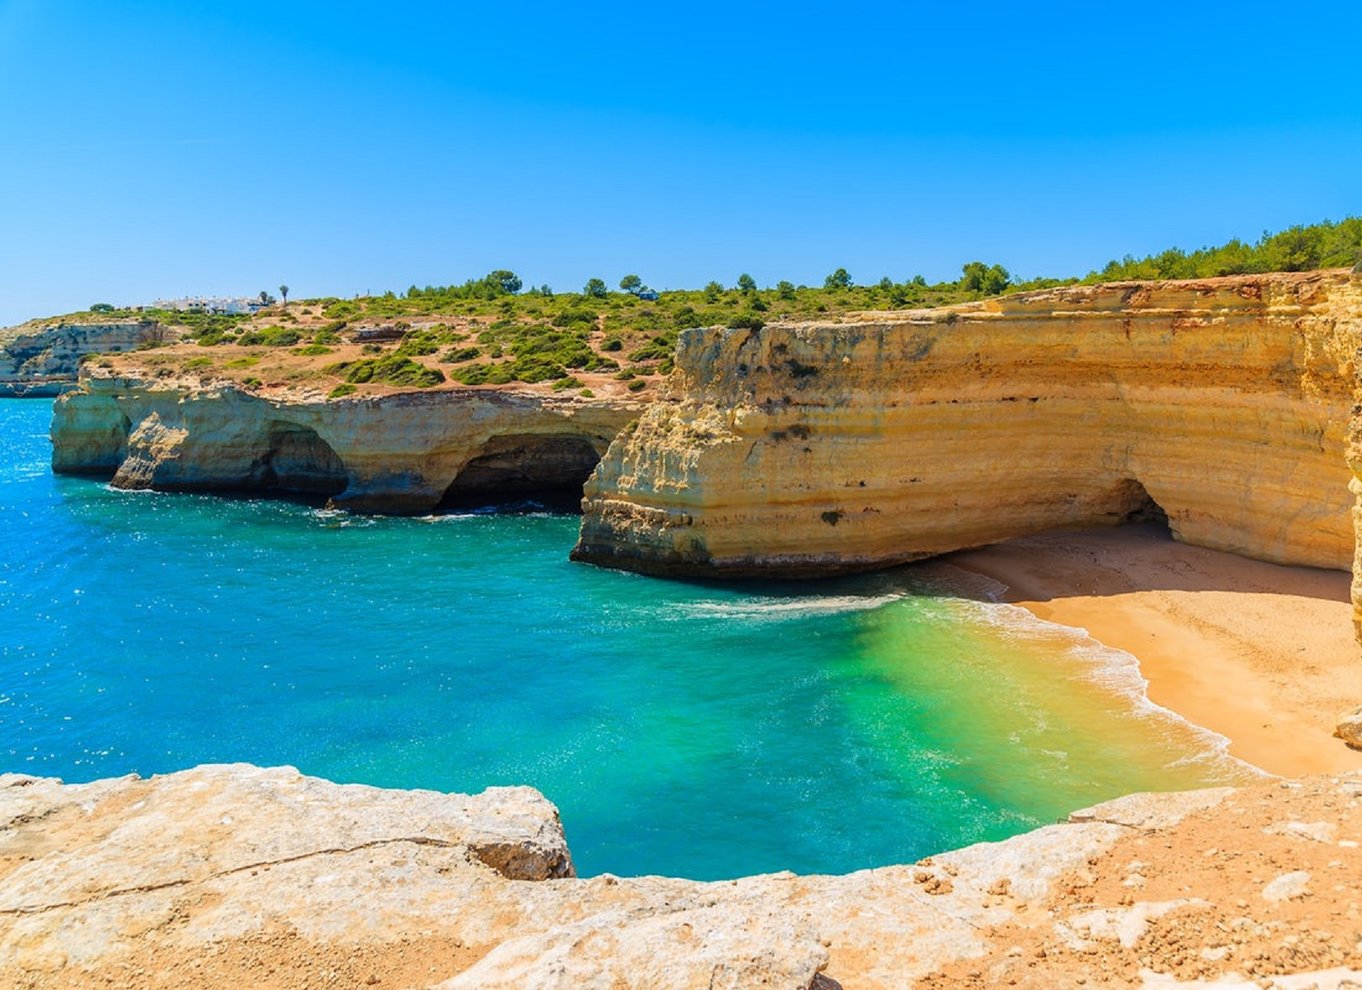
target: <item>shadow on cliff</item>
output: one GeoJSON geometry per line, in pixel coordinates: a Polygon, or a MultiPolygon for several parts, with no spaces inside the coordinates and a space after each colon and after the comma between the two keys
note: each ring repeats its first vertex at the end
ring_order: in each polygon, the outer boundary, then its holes
{"type": "Polygon", "coordinates": [[[741,580],[679,579],[689,585],[768,598],[798,600],[814,595],[865,599],[867,606],[888,596],[954,597],[984,602],[1042,602],[1075,597],[1098,598],[1157,591],[1248,593],[1300,597],[1348,603],[1350,578],[1349,572],[1276,564],[1179,542],[1159,516],[1139,513],[1127,524],[1111,527],[1051,531],[877,571],[838,577],[786,580],[755,579],[741,580]]]}
{"type": "Polygon", "coordinates": [[[1047,601],[1077,597],[1108,597],[1154,591],[1255,593],[1348,602],[1351,576],[1347,571],[1277,564],[1176,541],[1165,521],[1145,519],[1110,528],[1054,531],[1018,538],[982,548],[960,551],[904,568],[918,579],[939,582],[948,594],[988,601],[1047,601]]]}

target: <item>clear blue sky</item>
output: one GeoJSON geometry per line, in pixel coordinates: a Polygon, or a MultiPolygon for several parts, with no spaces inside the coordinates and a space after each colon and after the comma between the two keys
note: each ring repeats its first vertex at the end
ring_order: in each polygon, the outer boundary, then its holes
{"type": "Polygon", "coordinates": [[[496,4],[0,0],[0,324],[98,302],[128,303],[187,293],[252,294],[287,282],[296,298],[457,282],[502,266],[561,291],[635,271],[658,289],[734,280],[813,282],[842,265],[858,280],[953,277],[975,257],[1025,275],[1083,273],[1123,254],[1257,237],[1264,229],[1362,213],[1362,3],[878,3],[496,4]]]}

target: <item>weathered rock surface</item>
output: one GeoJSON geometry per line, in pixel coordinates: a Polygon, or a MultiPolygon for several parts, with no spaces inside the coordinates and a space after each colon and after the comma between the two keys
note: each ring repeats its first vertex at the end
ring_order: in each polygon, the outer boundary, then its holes
{"type": "Polygon", "coordinates": [[[328,401],[320,397],[273,399],[224,383],[128,378],[99,374],[97,369],[85,375],[81,388],[57,399],[52,427],[54,471],[110,476],[116,488],[169,490],[261,490],[329,495],[337,506],[363,511],[418,513],[488,497],[568,497],[575,506],[584,481],[613,437],[640,413],[642,403],[626,400],[596,400],[525,392],[458,389],[328,401]]]}
{"type": "Polygon", "coordinates": [[[678,347],[675,404],[657,404],[613,445],[589,483],[577,559],[655,573],[683,575],[807,575],[884,566],[1054,528],[1117,524],[1132,516],[1164,513],[1178,539],[1282,563],[1347,569],[1355,558],[1349,462],[1362,469],[1348,421],[1356,398],[1356,353],[1362,338],[1362,279],[1340,271],[1163,283],[1068,287],[937,310],[887,314],[861,324],[773,325],[759,331],[710,329],[685,332],[678,347]]]}
{"type": "Polygon", "coordinates": [[[111,320],[103,323],[77,323],[29,324],[0,330],[0,397],[50,397],[74,387],[77,382],[81,358],[86,354],[127,351],[148,343],[163,341],[170,331],[152,320],[111,320]]]}
{"type": "Polygon", "coordinates": [[[1357,749],[1362,749],[1362,706],[1340,717],[1333,736],[1342,740],[1350,747],[1357,749]]]}
{"type": "Polygon", "coordinates": [[[1362,882],[1362,777],[1336,777],[1185,794],[1140,795],[1076,813],[1074,822],[900,866],[837,876],[768,875],[712,884],[658,877],[574,879],[557,813],[528,788],[495,788],[473,797],[331,784],[292,771],[231,764],[146,779],[132,777],[75,785],[16,775],[0,776],[0,988],[137,986],[151,988],[360,986],[470,988],[871,988],[1113,985],[1187,987],[1194,978],[1225,986],[1306,986],[1302,979],[1362,978],[1361,913],[1353,894],[1362,882]],[[1325,839],[1301,834],[1292,823],[1329,824],[1325,839]]]}

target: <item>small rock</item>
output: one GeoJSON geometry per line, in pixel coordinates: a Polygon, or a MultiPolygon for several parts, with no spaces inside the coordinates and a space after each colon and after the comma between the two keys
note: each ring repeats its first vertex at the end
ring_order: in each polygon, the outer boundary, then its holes
{"type": "Polygon", "coordinates": [[[1306,871],[1294,871],[1280,875],[1270,882],[1263,888],[1262,897],[1269,902],[1280,902],[1304,896],[1311,877],[1310,873],[1306,871]]]}
{"type": "Polygon", "coordinates": [[[1340,739],[1351,748],[1362,749],[1362,707],[1359,707],[1342,716],[1336,726],[1334,736],[1340,739]]]}
{"type": "Polygon", "coordinates": [[[1275,834],[1300,838],[1322,843],[1333,843],[1337,830],[1337,825],[1324,821],[1309,823],[1294,821],[1289,821],[1269,826],[1262,831],[1266,834],[1275,834]]]}

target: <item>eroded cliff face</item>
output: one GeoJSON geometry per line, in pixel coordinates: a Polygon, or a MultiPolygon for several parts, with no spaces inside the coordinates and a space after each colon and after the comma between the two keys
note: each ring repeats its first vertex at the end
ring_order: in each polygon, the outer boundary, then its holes
{"type": "Polygon", "coordinates": [[[808,575],[884,566],[1054,528],[1120,523],[1133,515],[1166,515],[1174,535],[1188,542],[1277,562],[1347,569],[1355,556],[1347,443],[1362,332],[1362,279],[1343,272],[1234,277],[1202,281],[1061,288],[940,310],[897,313],[865,323],[769,326],[760,331],[712,329],[684,333],[677,353],[676,404],[658,404],[612,446],[589,483],[576,559],[653,573],[709,576],[808,575]]]}
{"type": "Polygon", "coordinates": [[[576,879],[554,806],[530,788],[494,788],[474,797],[332,784],[290,770],[235,765],[203,767],[145,781],[132,777],[75,785],[20,775],[0,775],[0,988],[136,986],[148,990],[250,986],[270,990],[330,985],[534,990],[627,987],[637,990],[825,990],[981,987],[1176,986],[1349,986],[1362,979],[1356,891],[1362,882],[1362,779],[1351,776],[1119,799],[1031,833],[936,856],[918,863],[834,876],[768,875],[714,884],[658,877],[576,879]]]}
{"type": "Polygon", "coordinates": [[[548,499],[569,491],[574,505],[580,497],[581,485],[613,437],[640,412],[641,403],[468,389],[335,400],[312,398],[269,399],[226,383],[125,378],[87,374],[79,390],[62,395],[55,404],[52,430],[54,471],[110,476],[116,488],[168,490],[257,490],[330,496],[337,506],[362,511],[421,514],[441,507],[516,497],[548,499]]]}
{"type": "Polygon", "coordinates": [[[154,321],[116,320],[105,323],[58,323],[50,325],[28,325],[0,330],[0,397],[50,397],[74,387],[77,382],[81,359],[85,354],[128,351],[148,343],[165,341],[171,331],[154,321]]]}

